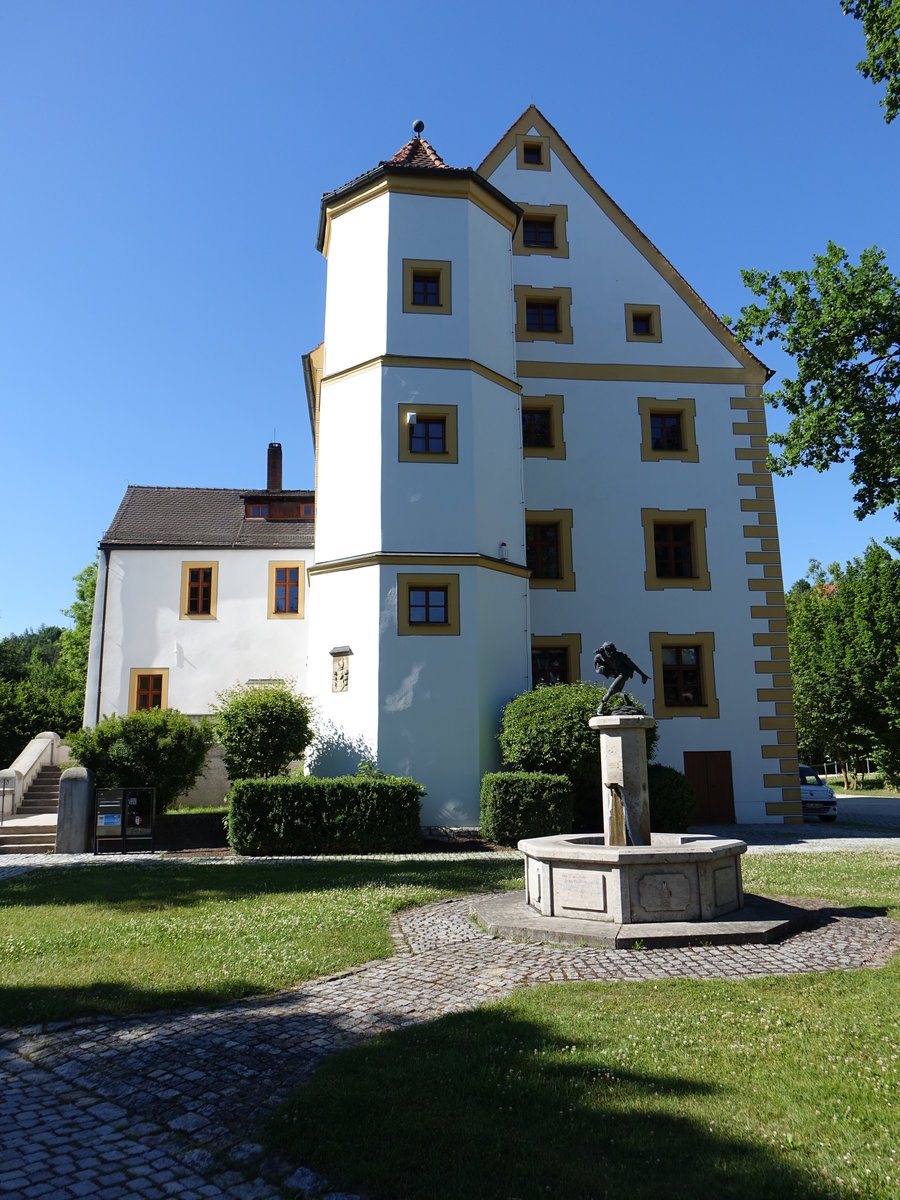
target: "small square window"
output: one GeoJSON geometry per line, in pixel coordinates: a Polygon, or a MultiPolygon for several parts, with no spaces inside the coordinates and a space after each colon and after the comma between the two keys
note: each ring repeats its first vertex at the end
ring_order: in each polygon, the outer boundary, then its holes
{"type": "Polygon", "coordinates": [[[402,259],[403,277],[403,312],[412,314],[451,315],[451,262],[447,260],[424,260],[402,259]]]}
{"type": "Polygon", "coordinates": [[[523,221],[523,229],[522,238],[524,246],[535,247],[555,247],[555,222],[553,218],[530,218],[526,217],[523,221]]]}
{"type": "Polygon", "coordinates": [[[577,682],[580,677],[579,671],[581,650],[581,634],[563,634],[552,636],[532,635],[532,687],[577,682]]]}
{"type": "Polygon", "coordinates": [[[420,624],[433,624],[446,625],[448,618],[448,599],[446,587],[410,588],[408,595],[409,601],[409,621],[411,625],[420,624]]]}
{"type": "Polygon", "coordinates": [[[423,575],[399,573],[397,577],[397,633],[401,636],[446,635],[460,635],[460,623],[459,576],[451,574],[433,575],[423,575]]]}
{"type": "Polygon", "coordinates": [[[573,342],[573,332],[571,316],[572,289],[568,287],[541,288],[516,284],[514,290],[516,309],[516,340],[520,342],[545,340],[568,344],[573,342]]]}
{"type": "Polygon", "coordinates": [[[440,306],[440,277],[438,273],[413,272],[413,304],[417,306],[440,306]]]}
{"type": "Polygon", "coordinates": [[[660,307],[656,305],[641,305],[625,304],[626,330],[626,340],[637,342],[662,342],[661,331],[660,307]]]}
{"type": "Polygon", "coordinates": [[[398,461],[411,463],[456,464],[458,460],[458,411],[455,405],[418,404],[407,402],[398,405],[398,461]]]}
{"type": "Polygon", "coordinates": [[[638,397],[638,403],[641,425],[641,460],[648,462],[699,462],[699,452],[696,436],[696,403],[693,398],[663,399],[652,397],[638,397]]]}
{"type": "Polygon", "coordinates": [[[527,170],[550,171],[550,141],[549,137],[534,133],[516,135],[516,163],[517,169],[527,170]]]}
{"type": "Polygon", "coordinates": [[[164,710],[167,706],[168,668],[135,668],[130,670],[129,712],[146,711],[158,708],[164,710]]]}
{"type": "Polygon", "coordinates": [[[568,206],[563,204],[534,205],[522,200],[520,204],[523,215],[513,235],[513,254],[518,255],[541,255],[564,258],[569,258],[567,227],[568,219],[568,206]]]}
{"type": "Polygon", "coordinates": [[[446,454],[446,420],[443,416],[419,420],[409,426],[409,447],[411,455],[424,454],[446,454]]]}
{"type": "Polygon", "coordinates": [[[531,332],[559,332],[558,301],[538,301],[526,301],[526,329],[531,332]]]}
{"type": "Polygon", "coordinates": [[[565,648],[547,649],[532,651],[532,668],[533,686],[548,685],[559,683],[569,683],[568,653],[565,648]]]}
{"type": "Polygon", "coordinates": [[[651,318],[649,313],[632,313],[632,333],[638,337],[649,337],[652,332],[652,327],[651,318]]]}

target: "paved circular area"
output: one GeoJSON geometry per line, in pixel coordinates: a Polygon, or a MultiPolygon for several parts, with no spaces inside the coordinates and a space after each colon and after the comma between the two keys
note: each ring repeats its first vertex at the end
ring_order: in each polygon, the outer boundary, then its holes
{"type": "Polygon", "coordinates": [[[73,1023],[0,1032],[0,1128],[3,1132],[0,1195],[23,1198],[92,1196],[109,1200],[164,1197],[252,1200],[302,1194],[328,1186],[310,1172],[270,1159],[250,1140],[264,1115],[329,1053],[386,1030],[438,1017],[537,983],[570,980],[735,979],[883,965],[900,947],[900,923],[869,913],[809,903],[819,913],[813,927],[778,945],[701,947],[637,951],[520,945],[489,938],[468,919],[470,899],[455,899],[408,911],[394,921],[395,956],[271,996],[253,998],[215,1009],[114,1019],[82,1019],[73,1023]]]}

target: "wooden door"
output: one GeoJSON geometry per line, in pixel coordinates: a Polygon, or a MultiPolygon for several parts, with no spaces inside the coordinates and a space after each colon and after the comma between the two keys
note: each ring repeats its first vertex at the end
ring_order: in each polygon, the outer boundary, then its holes
{"type": "Polygon", "coordinates": [[[730,824],[735,822],[731,751],[684,751],[684,773],[693,786],[696,794],[697,804],[693,824],[730,824]]]}

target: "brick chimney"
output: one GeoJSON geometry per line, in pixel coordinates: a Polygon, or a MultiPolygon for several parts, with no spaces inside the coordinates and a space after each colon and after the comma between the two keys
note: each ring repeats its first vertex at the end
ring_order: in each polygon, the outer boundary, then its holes
{"type": "Polygon", "coordinates": [[[282,447],[280,443],[273,442],[268,445],[267,458],[267,491],[282,491],[282,447]]]}

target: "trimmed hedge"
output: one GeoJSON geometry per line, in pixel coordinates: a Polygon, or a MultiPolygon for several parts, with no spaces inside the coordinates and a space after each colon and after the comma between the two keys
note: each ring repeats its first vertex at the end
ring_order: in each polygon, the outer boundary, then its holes
{"type": "Polygon", "coordinates": [[[572,785],[566,775],[537,772],[518,771],[486,774],[482,780],[480,803],[480,831],[486,840],[497,844],[515,846],[519,839],[571,832],[573,819],[573,804],[572,785]]]}
{"type": "Polygon", "coordinates": [[[422,843],[419,816],[422,786],[411,779],[372,775],[327,778],[305,777],[238,780],[231,789],[227,822],[229,843],[238,855],[295,855],[299,854],[397,852],[414,850],[422,843]]]}
{"type": "Polygon", "coordinates": [[[649,764],[648,769],[648,781],[650,820],[651,830],[659,832],[685,832],[692,819],[697,804],[694,788],[685,775],[674,768],[660,764],[649,764]]]}

